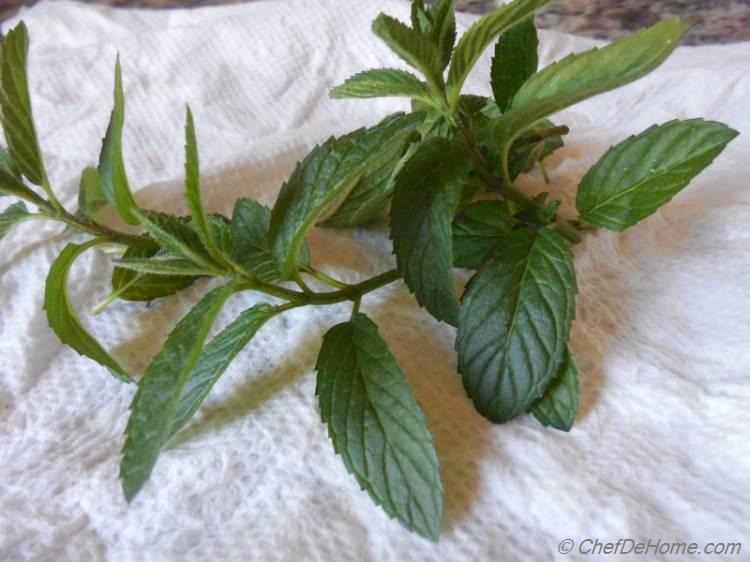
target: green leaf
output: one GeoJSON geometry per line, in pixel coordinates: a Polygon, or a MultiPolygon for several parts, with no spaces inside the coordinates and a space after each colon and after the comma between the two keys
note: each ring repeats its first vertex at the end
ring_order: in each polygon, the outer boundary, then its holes
{"type": "Polygon", "coordinates": [[[2,110],[0,114],[10,156],[16,168],[33,184],[43,186],[48,182],[34,125],[27,76],[27,57],[29,40],[26,25],[22,22],[9,31],[3,42],[2,56],[0,60],[0,106],[2,110]]]}
{"type": "Polygon", "coordinates": [[[450,62],[456,38],[455,0],[438,0],[431,11],[432,27],[429,34],[430,39],[437,45],[441,59],[441,70],[444,70],[450,62]]]}
{"type": "Polygon", "coordinates": [[[78,202],[79,207],[78,214],[92,221],[96,213],[108,204],[107,200],[102,190],[98,169],[95,167],[86,167],[81,174],[78,202]]]}
{"type": "Polygon", "coordinates": [[[124,121],[125,104],[123,91],[120,61],[118,56],[115,67],[114,92],[114,106],[103,142],[99,160],[98,170],[100,178],[102,192],[109,203],[128,224],[137,224],[138,220],[134,213],[137,206],[132,194],[127,177],[122,154],[122,136],[124,121]]]}
{"type": "Polygon", "coordinates": [[[437,106],[428,85],[409,72],[396,69],[374,69],[361,72],[350,77],[342,84],[331,90],[331,98],[361,98],[384,97],[395,97],[404,96],[418,99],[432,106],[437,106]]]}
{"type": "Polygon", "coordinates": [[[432,25],[432,23],[427,10],[422,0],[413,0],[411,6],[411,20],[413,28],[417,31],[426,36],[429,35],[432,25]]]}
{"type": "MultiPolygon", "coordinates": [[[[236,202],[231,223],[231,227],[233,243],[232,257],[242,267],[264,282],[274,283],[280,280],[280,271],[269,245],[269,232],[271,217],[271,210],[267,207],[249,199],[241,198],[236,202]]],[[[309,249],[304,241],[299,252],[298,265],[310,265],[309,249]]]]}
{"type": "Polygon", "coordinates": [[[601,49],[595,48],[585,52],[571,55],[546,67],[531,77],[514,96],[510,110],[487,125],[487,136],[502,154],[506,154],[514,139],[522,132],[539,120],[583,100],[619,87],[641,78],[660,65],[676,47],[689,26],[679,18],[662,19],[656,25],[615,41],[601,49]]]}
{"type": "Polygon", "coordinates": [[[324,221],[323,226],[348,228],[365,224],[372,221],[382,215],[391,199],[395,184],[395,178],[405,164],[411,157],[418,145],[416,142],[420,137],[419,133],[415,132],[404,140],[403,153],[394,154],[393,158],[382,167],[362,177],[333,215],[324,221]]]}
{"type": "Polygon", "coordinates": [[[131,406],[131,413],[126,430],[126,440],[119,472],[125,497],[129,502],[139,492],[152,470],[161,448],[169,436],[175,417],[181,393],[199,357],[209,330],[226,299],[236,290],[233,286],[227,285],[211,291],[180,321],[168,337],[162,348],[146,369],[131,406]]]}
{"type": "Polygon", "coordinates": [[[531,411],[538,421],[545,426],[550,426],[563,431],[570,431],[579,409],[579,389],[578,373],[575,363],[569,351],[566,351],[563,362],[557,375],[551,382],[545,391],[543,397],[532,406],[531,411]]]}
{"type": "Polygon", "coordinates": [[[275,307],[265,304],[259,304],[243,312],[210,341],[203,350],[197,362],[191,372],[180,395],[175,416],[170,432],[170,436],[175,434],[190,420],[212,388],[240,351],[244,348],[266,321],[283,310],[283,307],[275,307]]]}
{"type": "Polygon", "coordinates": [[[222,274],[222,269],[213,260],[202,243],[199,236],[187,221],[168,214],[137,209],[133,209],[134,215],[154,240],[173,253],[183,256],[208,271],[212,271],[216,274],[222,274]]]}
{"type": "Polygon", "coordinates": [[[327,425],[335,450],[340,455],[349,472],[354,475],[360,485],[383,510],[407,528],[433,540],[438,540],[442,516],[442,487],[438,461],[426,422],[403,373],[379,333],[375,324],[363,314],[355,314],[350,321],[334,327],[325,335],[316,366],[318,374],[316,392],[319,398],[322,419],[327,425]]]}
{"type": "Polygon", "coordinates": [[[338,139],[332,138],[314,149],[295,170],[287,183],[283,186],[272,211],[269,234],[271,247],[284,279],[292,277],[296,269],[298,255],[306,234],[314,224],[323,222],[335,213],[362,176],[381,167],[402,151],[405,140],[411,136],[423,118],[421,114],[397,114],[387,118],[375,127],[358,130],[338,139]]]}
{"type": "MultiPolygon", "coordinates": [[[[148,301],[172,295],[193,284],[197,277],[174,276],[143,274],[116,266],[112,276],[112,283],[113,293],[117,298],[128,301],[148,301]]],[[[141,245],[129,247],[123,256],[124,260],[151,258],[160,251],[154,246],[141,245]]]]}
{"type": "Polygon", "coordinates": [[[116,261],[117,267],[141,273],[150,274],[161,276],[188,276],[192,277],[213,275],[213,271],[202,268],[191,261],[181,257],[172,255],[158,255],[151,258],[124,258],[116,261]]]}
{"type": "Polygon", "coordinates": [[[526,411],[542,394],[556,373],[563,358],[575,309],[576,285],[571,253],[562,237],[554,231],[543,229],[538,231],[517,230],[507,237],[498,252],[471,280],[462,298],[457,341],[459,371],[462,375],[465,388],[480,413],[495,423],[506,421],[526,411]]]}
{"type": "Polygon", "coordinates": [[[391,211],[391,236],[399,270],[403,274],[405,283],[415,295],[418,302],[436,318],[456,325],[459,306],[453,276],[453,260],[451,226],[454,214],[461,199],[462,186],[468,175],[470,163],[470,155],[465,145],[440,138],[431,138],[421,144],[397,176],[391,211]]]}
{"type": "Polygon", "coordinates": [[[600,160],[589,170],[580,183],[576,203],[582,219],[591,224],[618,231],[622,231],[650,215],[670,200],[718,156],[729,142],[737,136],[738,132],[721,123],[693,119],[682,121],[672,121],[662,125],[657,125],[610,148],[600,160]]]}
{"type": "Polygon", "coordinates": [[[198,234],[205,247],[215,259],[220,259],[220,253],[213,240],[213,229],[209,227],[209,223],[204,208],[201,195],[199,159],[196,136],[192,112],[188,106],[186,113],[185,138],[186,136],[185,153],[185,196],[192,219],[192,225],[198,234]]]}
{"type": "Polygon", "coordinates": [[[419,32],[410,28],[398,20],[381,13],[374,21],[372,27],[373,33],[383,40],[402,60],[423,74],[435,92],[442,91],[443,80],[442,75],[441,56],[435,44],[419,32]]]}
{"type": "Polygon", "coordinates": [[[455,220],[452,228],[453,242],[454,267],[459,267],[478,270],[487,255],[499,246],[500,241],[510,233],[515,223],[506,203],[499,201],[478,201],[466,207],[455,220]]]}
{"type": "Polygon", "coordinates": [[[25,199],[33,198],[41,200],[35,193],[25,186],[19,172],[16,169],[8,152],[0,147],[0,196],[9,195],[25,199]]]}
{"type": "Polygon", "coordinates": [[[9,206],[2,212],[0,212],[0,241],[7,234],[12,227],[21,222],[33,218],[33,215],[29,213],[24,203],[22,202],[18,202],[9,206]]]}
{"type": "Polygon", "coordinates": [[[538,9],[552,0],[514,0],[479,19],[460,39],[455,50],[449,71],[447,86],[448,99],[452,106],[456,106],[463,84],[482,53],[492,42],[496,37],[531,15],[538,9]]]}
{"type": "Polygon", "coordinates": [[[104,242],[104,240],[97,238],[80,245],[74,244],[68,244],[61,252],[53,263],[47,277],[45,290],[44,305],[50,327],[60,339],[64,343],[80,354],[85,356],[108,368],[114,376],[126,382],[133,382],[126,372],[81,325],[67,298],[67,280],[70,269],[76,258],[91,247],[104,242]]]}
{"type": "Polygon", "coordinates": [[[530,172],[536,164],[564,146],[563,138],[559,135],[542,138],[536,136],[538,131],[554,127],[554,123],[544,118],[526,131],[514,141],[508,156],[508,166],[511,180],[515,180],[520,174],[530,172]]]}
{"type": "Polygon", "coordinates": [[[503,112],[508,108],[513,97],[520,88],[538,69],[538,38],[533,16],[531,16],[517,24],[501,35],[496,45],[491,68],[491,82],[493,94],[496,102],[503,112]]]}

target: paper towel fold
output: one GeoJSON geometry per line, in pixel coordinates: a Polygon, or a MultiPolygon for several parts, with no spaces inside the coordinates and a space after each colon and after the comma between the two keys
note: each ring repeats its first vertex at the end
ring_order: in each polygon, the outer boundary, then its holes
{"type": "MultiPolygon", "coordinates": [[[[133,387],[117,383],[104,370],[61,345],[49,329],[42,309],[43,277],[65,240],[58,226],[21,225],[0,243],[0,558],[44,560],[469,560],[553,560],[560,540],[643,538],[692,541],[750,541],[750,409],[750,210],[747,181],[749,137],[741,136],[695,183],[660,212],[624,234],[595,233],[574,249],[580,294],[571,343],[581,371],[583,412],[570,435],[543,429],[530,418],[495,427],[475,413],[455,372],[454,330],[431,319],[398,284],[367,297],[363,309],[378,322],[427,415],[442,466],[446,509],[442,538],[437,546],[406,532],[371,503],[334,454],[315,404],[313,364],[323,332],[349,314],[345,305],[294,311],[269,323],[233,364],[189,427],[161,457],[147,486],[130,507],[125,504],[116,474],[133,387]]],[[[409,105],[399,100],[332,101],[327,90],[361,68],[401,65],[369,32],[370,22],[381,9],[405,20],[409,5],[397,1],[289,0],[186,11],[122,11],[68,2],[43,2],[19,15],[29,25],[31,89],[38,129],[50,176],[65,203],[73,205],[80,170],[95,161],[111,107],[112,69],[116,51],[121,53],[127,102],[125,144],[128,171],[140,202],[169,211],[180,210],[184,104],[189,101],[196,117],[208,210],[228,213],[236,197],[249,196],[270,204],[297,160],[327,136],[374,122],[409,105]]],[[[556,118],[572,128],[565,148],[547,166],[568,211],[579,178],[609,145],[656,122],[699,116],[726,122],[749,133],[750,43],[730,46],[680,49],[662,68],[640,82],[576,106],[556,118]]],[[[141,371],[176,321],[208,286],[204,282],[178,296],[152,305],[118,303],[83,323],[133,372],[141,371]]],[[[310,238],[315,262],[321,268],[351,281],[393,267],[387,232],[378,227],[347,232],[315,230],[310,238]]],[[[92,251],[77,263],[72,273],[71,296],[78,310],[86,310],[106,294],[111,263],[92,251]]],[[[540,56],[546,62],[596,42],[543,31],[540,56]]],[[[220,326],[262,296],[233,297],[220,317],[220,326]]],[[[486,55],[467,84],[467,90],[488,95],[486,55]]],[[[523,187],[541,192],[542,183],[529,177],[523,187]]]]}

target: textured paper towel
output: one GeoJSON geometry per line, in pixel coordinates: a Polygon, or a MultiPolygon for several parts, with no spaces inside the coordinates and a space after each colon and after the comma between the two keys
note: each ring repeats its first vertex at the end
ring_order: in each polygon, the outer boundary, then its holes
{"type": "MultiPolygon", "coordinates": [[[[397,283],[366,298],[363,309],[378,322],[426,412],[442,467],[446,510],[441,541],[436,545],[408,533],[374,506],[334,454],[315,405],[313,365],[323,332],[349,314],[345,305],[291,312],[270,322],[231,366],[191,425],[161,457],[148,484],[130,507],[125,504],[116,475],[133,386],[119,384],[100,367],[62,346],[48,327],[41,303],[45,273],[66,239],[57,225],[23,224],[0,244],[0,558],[15,560],[554,560],[561,539],[634,537],[689,541],[745,541],[750,551],[750,319],[750,253],[749,136],[740,136],[706,173],[666,208],[623,235],[596,232],[575,248],[580,294],[571,343],[581,371],[582,413],[570,435],[544,429],[530,418],[495,427],[473,411],[455,371],[454,330],[431,319],[397,283]]],[[[331,101],[327,90],[358,69],[399,63],[369,32],[370,21],[381,9],[406,19],[408,5],[394,1],[291,0],[191,11],[160,12],[118,11],[64,2],[44,2],[22,14],[31,30],[31,88],[41,141],[51,177],[66,204],[73,206],[80,169],[95,161],[110,110],[112,70],[116,50],[121,52],[128,109],[125,142],[128,170],[143,205],[180,211],[184,102],[190,102],[195,113],[209,210],[228,213],[237,196],[250,196],[272,204],[282,180],[315,142],[407,107],[402,101],[331,101]]],[[[657,73],[633,85],[577,106],[557,118],[572,128],[567,147],[547,165],[569,212],[575,185],[587,168],[612,143],[655,122],[699,116],[727,122],[750,134],[750,43],[731,46],[680,49],[657,73]]],[[[181,295],[149,306],[121,303],[83,321],[131,371],[140,373],[176,321],[208,287],[203,282],[181,295]]],[[[384,228],[349,232],[314,231],[311,242],[317,266],[353,281],[393,266],[384,228]]],[[[111,265],[106,257],[90,251],[73,267],[71,293],[78,310],[88,309],[106,294],[111,265]]],[[[540,51],[545,62],[595,42],[543,32],[540,51]]],[[[220,317],[219,326],[262,297],[235,296],[220,317]]],[[[467,88],[486,94],[487,55],[467,88]]],[[[544,187],[532,177],[524,185],[531,192],[544,187]]]]}

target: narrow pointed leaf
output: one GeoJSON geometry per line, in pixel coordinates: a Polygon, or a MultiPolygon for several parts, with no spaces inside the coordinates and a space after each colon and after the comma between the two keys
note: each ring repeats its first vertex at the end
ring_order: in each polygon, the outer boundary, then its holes
{"type": "Polygon", "coordinates": [[[186,113],[185,136],[186,140],[185,149],[185,196],[192,219],[192,224],[204,245],[214,257],[219,253],[215,246],[212,235],[212,230],[209,226],[207,216],[204,209],[201,194],[199,157],[194,122],[191,110],[188,106],[186,113]]]}
{"type": "Polygon", "coordinates": [[[568,350],[558,373],[546,389],[542,398],[532,406],[531,412],[542,425],[549,426],[562,431],[569,431],[572,427],[579,409],[579,395],[580,391],[577,368],[571,355],[568,350]]]}
{"type": "Polygon", "coordinates": [[[515,138],[539,120],[583,100],[614,89],[639,79],[659,66],[674,50],[689,26],[678,18],[664,19],[651,27],[617,40],[606,46],[571,55],[546,67],[531,77],[514,96],[510,110],[487,125],[487,136],[501,153],[506,154],[515,138]]]}
{"type": "Polygon", "coordinates": [[[502,34],[497,42],[491,68],[491,82],[493,94],[496,102],[503,112],[508,108],[513,97],[520,88],[538,69],[538,38],[533,16],[515,25],[502,34]]]}
{"type": "Polygon", "coordinates": [[[504,422],[524,412],[541,397],[562,362],[574,313],[576,286],[571,253],[562,237],[554,231],[544,229],[539,231],[517,230],[507,237],[498,251],[471,280],[462,299],[456,346],[458,353],[459,371],[462,375],[465,388],[480,413],[494,422],[504,422]]]}
{"type": "Polygon", "coordinates": [[[4,211],[0,212],[0,241],[8,233],[11,228],[17,224],[34,217],[28,211],[24,203],[22,202],[18,202],[7,207],[4,211]]]}
{"type": "Polygon", "coordinates": [[[259,304],[243,312],[212,339],[205,347],[190,374],[180,395],[175,416],[170,432],[170,436],[175,434],[190,420],[212,388],[240,351],[244,348],[266,321],[281,311],[281,307],[275,307],[265,304],[259,304]]]}
{"type": "Polygon", "coordinates": [[[650,215],[670,200],[715,159],[738,133],[721,123],[692,119],[683,121],[672,121],[665,124],[651,127],[637,136],[633,136],[613,147],[589,170],[580,183],[576,203],[582,219],[591,224],[618,231],[622,231],[650,215]]]}
{"type": "Polygon", "coordinates": [[[403,274],[405,283],[415,295],[418,302],[436,318],[456,325],[459,306],[453,276],[453,258],[451,226],[456,209],[461,199],[463,185],[468,175],[471,158],[465,145],[439,138],[431,138],[421,144],[397,176],[391,211],[391,236],[399,270],[403,274]]]}
{"type": "MultiPolygon", "coordinates": [[[[197,277],[143,274],[125,268],[115,267],[112,277],[112,289],[117,298],[128,301],[149,301],[172,295],[188,287],[194,283],[197,277]]],[[[129,247],[122,259],[139,259],[151,258],[161,251],[156,247],[147,245],[138,245],[129,247]]]]}
{"type": "Polygon", "coordinates": [[[411,6],[411,21],[413,29],[424,35],[428,35],[432,27],[432,23],[428,15],[428,12],[424,4],[423,0],[413,0],[411,6]]]}
{"type": "Polygon", "coordinates": [[[431,40],[415,30],[410,28],[398,20],[381,13],[374,21],[372,27],[374,34],[380,38],[405,62],[422,73],[433,88],[439,91],[443,83],[442,75],[441,56],[436,46],[431,40]]]}
{"type": "Polygon", "coordinates": [[[173,253],[183,256],[198,265],[206,269],[217,273],[222,271],[219,265],[214,262],[194,229],[185,221],[177,217],[163,213],[134,209],[134,215],[154,240],[173,253]]]}
{"type": "Polygon", "coordinates": [[[381,167],[402,151],[404,140],[412,135],[423,118],[420,114],[397,114],[387,118],[377,126],[367,129],[361,129],[340,138],[333,138],[313,150],[295,170],[287,183],[283,186],[272,211],[269,235],[272,250],[278,264],[282,278],[287,279],[293,276],[297,266],[298,256],[306,234],[313,225],[324,221],[333,215],[362,176],[381,167]]]}
{"type": "Polygon", "coordinates": [[[435,105],[429,86],[412,74],[400,69],[379,69],[367,70],[354,75],[349,78],[342,84],[331,90],[331,98],[361,98],[384,97],[395,97],[404,96],[418,99],[428,104],[435,105]]]}
{"type": "Polygon", "coordinates": [[[181,257],[171,255],[169,256],[158,256],[150,258],[124,258],[116,261],[116,265],[121,268],[145,274],[151,274],[161,276],[185,276],[192,277],[213,275],[214,271],[202,268],[191,261],[181,257]]]}
{"type": "Polygon", "coordinates": [[[114,106],[102,145],[98,168],[103,193],[109,203],[128,224],[138,224],[137,218],[133,212],[138,207],[132,195],[125,168],[122,150],[122,139],[125,107],[120,62],[118,57],[115,67],[114,106]]]}
{"type": "Polygon", "coordinates": [[[138,493],[150,475],[161,448],[169,436],[175,417],[180,395],[193,368],[199,357],[209,330],[222,306],[235,289],[231,286],[223,286],[208,293],[177,325],[168,337],[162,348],[146,369],[131,406],[131,411],[126,430],[126,439],[120,469],[120,476],[125,497],[129,502],[138,493]]]}
{"type": "Polygon", "coordinates": [[[17,170],[35,185],[44,185],[46,181],[46,174],[33,120],[27,75],[27,57],[29,41],[26,25],[22,22],[9,31],[3,42],[2,55],[0,63],[0,114],[10,156],[17,170]]]}
{"type": "Polygon", "coordinates": [[[319,398],[322,419],[326,424],[336,452],[340,454],[348,471],[355,476],[359,484],[384,511],[407,528],[436,541],[440,531],[442,515],[442,488],[438,461],[424,415],[418,405],[404,375],[379,333],[375,324],[363,314],[355,314],[350,321],[334,327],[325,335],[316,366],[318,374],[316,392],[319,398]]]}
{"type": "Polygon", "coordinates": [[[478,201],[466,207],[454,222],[452,230],[454,266],[472,269],[478,269],[484,261],[487,255],[499,247],[500,242],[512,231],[514,221],[506,203],[499,201],[478,201]]]}
{"type": "Polygon", "coordinates": [[[70,269],[77,257],[90,248],[104,241],[100,239],[94,239],[84,244],[68,244],[54,261],[47,277],[45,290],[44,305],[50,327],[60,339],[64,343],[80,354],[85,356],[108,368],[114,376],[126,382],[133,382],[131,378],[124,370],[81,325],[75,312],[69,302],[67,295],[67,280],[70,269]]]}
{"type": "Polygon", "coordinates": [[[514,0],[479,19],[459,40],[452,59],[447,82],[447,89],[449,101],[454,107],[458,99],[463,85],[470,72],[485,49],[493,42],[496,37],[531,15],[538,9],[552,0],[514,0]]]}
{"type": "Polygon", "coordinates": [[[429,35],[431,39],[437,46],[441,59],[441,70],[443,70],[449,65],[456,39],[455,0],[438,0],[431,12],[432,20],[432,27],[429,35]]]}

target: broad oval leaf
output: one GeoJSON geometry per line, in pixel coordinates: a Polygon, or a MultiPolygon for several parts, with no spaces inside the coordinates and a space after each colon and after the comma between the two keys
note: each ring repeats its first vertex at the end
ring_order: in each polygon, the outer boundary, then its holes
{"type": "Polygon", "coordinates": [[[538,38],[533,16],[531,16],[515,25],[501,35],[496,45],[491,67],[491,85],[495,101],[500,109],[504,112],[508,107],[513,97],[521,87],[538,69],[538,38]]]}
{"type": "Polygon", "coordinates": [[[47,181],[46,173],[34,125],[27,76],[27,57],[29,40],[26,25],[22,22],[9,31],[2,44],[2,56],[0,60],[0,105],[2,109],[0,115],[10,155],[15,167],[33,184],[43,186],[47,181]]]}
{"type": "Polygon", "coordinates": [[[115,67],[114,92],[114,106],[103,142],[98,165],[102,191],[107,200],[123,219],[130,224],[138,224],[138,220],[133,211],[138,208],[130,188],[124,164],[122,149],[122,137],[125,115],[125,108],[120,61],[118,56],[115,67]]]}
{"type": "MultiPolygon", "coordinates": [[[[115,266],[112,277],[112,297],[128,301],[149,301],[172,295],[192,285],[198,277],[183,276],[142,274],[135,271],[115,266]]],[[[138,245],[129,247],[123,256],[124,260],[151,258],[159,252],[158,247],[146,245],[138,245]]]]}
{"type": "Polygon", "coordinates": [[[340,454],[347,469],[376,503],[408,529],[436,541],[440,531],[442,515],[442,488],[438,461],[424,415],[418,405],[404,375],[374,324],[366,315],[357,313],[349,321],[333,327],[325,335],[316,366],[318,374],[316,392],[318,396],[322,419],[326,424],[336,452],[340,454]]]}
{"type": "Polygon", "coordinates": [[[522,132],[541,119],[583,100],[614,89],[639,79],[660,65],[678,45],[681,38],[689,26],[678,18],[662,19],[654,26],[617,40],[600,49],[596,48],[580,53],[570,55],[559,61],[549,65],[531,77],[514,96],[510,110],[490,122],[487,126],[487,136],[503,154],[507,154],[514,139],[522,132]]]}
{"type": "Polygon", "coordinates": [[[362,98],[404,96],[418,99],[430,105],[436,105],[428,85],[410,73],[402,70],[386,68],[367,70],[354,75],[349,78],[342,84],[331,89],[331,98],[362,98]]]}
{"type": "Polygon", "coordinates": [[[396,19],[382,13],[374,20],[372,27],[373,33],[380,38],[405,62],[422,73],[435,92],[441,91],[443,82],[442,73],[441,57],[437,47],[430,39],[396,19]]]}
{"type": "Polygon", "coordinates": [[[191,372],[180,394],[176,412],[169,436],[176,434],[190,420],[212,388],[237,355],[248,343],[262,326],[272,317],[282,311],[284,307],[275,307],[265,304],[259,304],[243,312],[220,332],[206,345],[191,372]]]}
{"type": "Polygon", "coordinates": [[[361,129],[340,138],[333,138],[316,148],[297,166],[289,180],[282,188],[272,211],[269,233],[269,240],[283,280],[292,277],[297,267],[298,255],[306,234],[313,225],[324,221],[333,214],[362,176],[382,166],[402,151],[404,139],[410,136],[423,119],[421,114],[397,114],[387,118],[377,126],[367,129],[361,129]]]}
{"type": "Polygon", "coordinates": [[[455,267],[477,269],[481,266],[488,254],[497,248],[501,240],[511,233],[514,223],[513,217],[506,203],[501,201],[489,200],[475,202],[466,207],[453,222],[452,232],[453,240],[453,263],[455,267]]]}
{"type": "Polygon", "coordinates": [[[578,190],[576,204],[582,219],[591,224],[618,231],[622,231],[650,215],[671,199],[716,158],[730,141],[739,133],[721,123],[692,119],[683,121],[672,121],[662,125],[657,125],[610,148],[582,179],[578,190]]]}
{"type": "Polygon", "coordinates": [[[451,226],[456,209],[461,199],[463,185],[467,178],[471,163],[471,157],[466,145],[441,138],[431,138],[421,143],[397,176],[391,210],[391,236],[399,270],[403,275],[405,283],[415,295],[418,302],[436,318],[454,325],[457,323],[459,306],[453,276],[453,258],[451,226]]]}
{"type": "Polygon", "coordinates": [[[462,298],[457,340],[458,364],[466,390],[480,413],[495,423],[506,421],[526,411],[541,395],[556,373],[563,358],[575,309],[576,285],[571,253],[562,237],[554,231],[543,229],[538,231],[517,230],[507,237],[495,256],[472,278],[462,298]]]}
{"type": "Polygon", "coordinates": [[[23,202],[18,202],[7,207],[4,211],[0,212],[0,241],[5,236],[12,227],[21,222],[34,218],[34,215],[28,212],[27,208],[23,202]]]}
{"type": "Polygon", "coordinates": [[[44,299],[44,306],[50,327],[60,339],[64,343],[80,354],[85,356],[108,368],[111,373],[120,380],[127,382],[133,382],[131,378],[125,371],[81,325],[75,312],[69,302],[67,295],[67,280],[70,269],[77,257],[90,248],[106,240],[97,238],[81,245],[69,244],[63,249],[53,263],[47,276],[44,299]]]}
{"type": "Polygon", "coordinates": [[[538,9],[552,0],[514,0],[479,19],[459,40],[452,59],[447,82],[447,90],[449,102],[455,107],[463,85],[470,72],[483,52],[497,36],[509,29],[522,20],[530,16],[538,9]]]}
{"type": "Polygon", "coordinates": [[[225,301],[236,290],[231,284],[212,290],[181,320],[169,335],[161,350],[153,359],[145,371],[131,405],[131,411],[126,430],[126,437],[120,469],[120,476],[125,497],[129,502],[138,493],[149,476],[157,459],[160,450],[168,438],[176,413],[180,395],[193,368],[199,357],[209,330],[225,301]]]}
{"type": "Polygon", "coordinates": [[[542,425],[549,426],[562,431],[569,431],[572,427],[579,409],[579,395],[580,391],[577,368],[570,352],[566,351],[563,362],[557,375],[550,383],[541,399],[532,406],[531,412],[542,425]]]}

